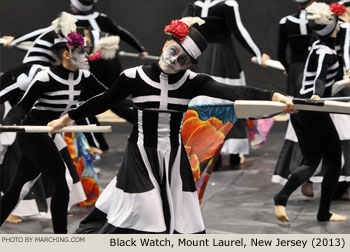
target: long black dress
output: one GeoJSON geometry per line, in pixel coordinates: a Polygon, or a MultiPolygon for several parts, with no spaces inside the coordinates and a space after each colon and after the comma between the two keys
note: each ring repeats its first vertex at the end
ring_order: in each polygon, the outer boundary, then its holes
{"type": "Polygon", "coordinates": [[[128,142],[122,163],[117,175],[103,192],[96,203],[94,211],[81,223],[78,233],[95,232],[130,233],[197,233],[204,232],[205,228],[201,215],[199,202],[189,161],[181,139],[181,132],[182,122],[190,100],[199,95],[205,95],[233,101],[237,99],[254,99],[271,100],[272,92],[243,86],[234,86],[222,84],[215,81],[207,75],[195,73],[190,70],[182,71],[176,74],[170,75],[163,73],[156,63],[125,70],[110,89],[103,94],[91,99],[78,108],[67,113],[71,118],[75,119],[103,112],[109,108],[113,103],[123,99],[130,94],[133,100],[135,123],[128,142]],[[102,225],[107,221],[106,227],[102,225]]]}

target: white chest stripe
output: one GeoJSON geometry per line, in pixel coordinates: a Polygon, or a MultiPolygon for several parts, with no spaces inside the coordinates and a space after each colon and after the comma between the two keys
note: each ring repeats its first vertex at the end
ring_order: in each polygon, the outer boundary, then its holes
{"type": "MultiPolygon", "coordinates": [[[[142,80],[152,87],[159,89],[161,89],[161,83],[156,82],[152,80],[146,75],[142,69],[142,67],[141,66],[136,68],[142,80]]],[[[177,83],[169,84],[167,83],[168,87],[169,85],[168,90],[175,90],[179,88],[184,84],[191,72],[190,70],[187,70],[183,76],[177,83]]],[[[168,75],[162,74],[161,74],[162,78],[163,78],[168,75]]]]}
{"type": "Polygon", "coordinates": [[[345,62],[345,68],[347,71],[350,70],[350,51],[349,53],[350,47],[350,24],[347,24],[346,29],[345,41],[344,46],[344,53],[343,57],[345,62]]]}
{"type": "Polygon", "coordinates": [[[309,34],[307,32],[307,24],[308,22],[306,16],[307,15],[306,10],[301,10],[300,15],[300,31],[301,35],[305,35],[309,34]]]}
{"type": "MultiPolygon", "coordinates": [[[[155,95],[149,95],[147,96],[143,96],[135,97],[131,100],[135,103],[155,102],[160,102],[161,100],[161,96],[155,95]]],[[[167,103],[172,104],[176,104],[187,105],[190,101],[190,99],[186,99],[178,98],[167,97],[167,103]]]]}
{"type": "Polygon", "coordinates": [[[69,86],[74,85],[72,86],[79,84],[81,80],[82,76],[82,71],[79,71],[79,73],[77,79],[74,80],[73,78],[74,78],[73,74],[69,74],[69,79],[67,80],[60,77],[55,74],[50,70],[48,70],[48,72],[52,78],[56,80],[58,82],[62,84],[69,85],[69,86]]]}
{"type": "Polygon", "coordinates": [[[202,7],[201,16],[203,18],[207,17],[208,15],[209,9],[219,3],[224,1],[228,1],[226,0],[214,0],[216,1],[208,0],[203,1],[205,2],[198,1],[197,0],[194,4],[200,7],[202,7]]]}

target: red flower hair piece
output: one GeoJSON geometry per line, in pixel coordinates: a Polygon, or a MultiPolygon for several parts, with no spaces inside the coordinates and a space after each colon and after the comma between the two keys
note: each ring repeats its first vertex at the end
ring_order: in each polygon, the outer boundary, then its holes
{"type": "Polygon", "coordinates": [[[346,9],[344,5],[342,4],[337,3],[333,3],[330,5],[330,9],[333,14],[338,15],[343,15],[346,11],[346,9]]]}
{"type": "Polygon", "coordinates": [[[67,47],[72,48],[83,48],[84,46],[84,38],[80,33],[76,32],[72,32],[68,34],[66,38],[67,40],[67,44],[66,42],[67,47]]]}
{"type": "Polygon", "coordinates": [[[175,37],[176,38],[182,43],[189,32],[189,26],[183,22],[179,20],[172,20],[171,23],[164,28],[164,32],[175,37]]]}

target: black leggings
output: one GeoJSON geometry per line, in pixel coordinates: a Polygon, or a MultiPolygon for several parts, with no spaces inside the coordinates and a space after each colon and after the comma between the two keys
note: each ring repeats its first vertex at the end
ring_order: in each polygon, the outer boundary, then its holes
{"type": "Polygon", "coordinates": [[[321,196],[317,219],[320,221],[328,221],[331,216],[330,210],[330,206],[337,184],[341,168],[341,145],[339,137],[335,127],[328,113],[301,111],[291,116],[291,121],[296,133],[302,153],[304,157],[304,161],[302,165],[293,171],[286,184],[278,194],[274,196],[275,205],[281,205],[286,206],[289,197],[296,189],[310,178],[314,173],[321,159],[322,158],[326,168],[321,188],[321,196]]]}
{"type": "Polygon", "coordinates": [[[67,215],[69,196],[69,189],[66,182],[65,173],[66,168],[62,158],[56,146],[51,137],[47,134],[26,134],[22,133],[17,136],[19,145],[21,150],[21,155],[17,167],[17,172],[12,185],[11,186],[1,199],[0,208],[0,225],[2,225],[20,200],[24,195],[20,195],[24,184],[36,178],[42,173],[46,175],[51,181],[54,188],[51,204],[52,221],[54,233],[67,233],[67,215]]]}

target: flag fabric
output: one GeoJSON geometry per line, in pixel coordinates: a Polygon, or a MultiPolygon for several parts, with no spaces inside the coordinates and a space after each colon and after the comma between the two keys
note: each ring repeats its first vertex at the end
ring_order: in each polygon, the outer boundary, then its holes
{"type": "Polygon", "coordinates": [[[229,103],[225,104],[195,105],[189,107],[185,116],[182,128],[182,138],[191,166],[198,194],[199,200],[201,203],[205,190],[205,189],[216,161],[219,156],[222,147],[226,136],[234,124],[237,119],[234,109],[233,103],[229,103]]]}
{"type": "Polygon", "coordinates": [[[83,186],[87,199],[84,201],[79,203],[80,206],[88,206],[94,204],[98,198],[100,193],[96,171],[95,173],[94,168],[93,160],[89,152],[89,145],[87,140],[83,133],[79,132],[80,133],[65,133],[65,139],[66,143],[74,164],[76,167],[77,173],[83,186]]]}
{"type": "Polygon", "coordinates": [[[249,137],[249,141],[252,148],[255,149],[262,147],[266,140],[266,138],[272,127],[274,123],[274,118],[272,117],[270,118],[254,120],[247,120],[246,127],[248,131],[249,137]]]}

